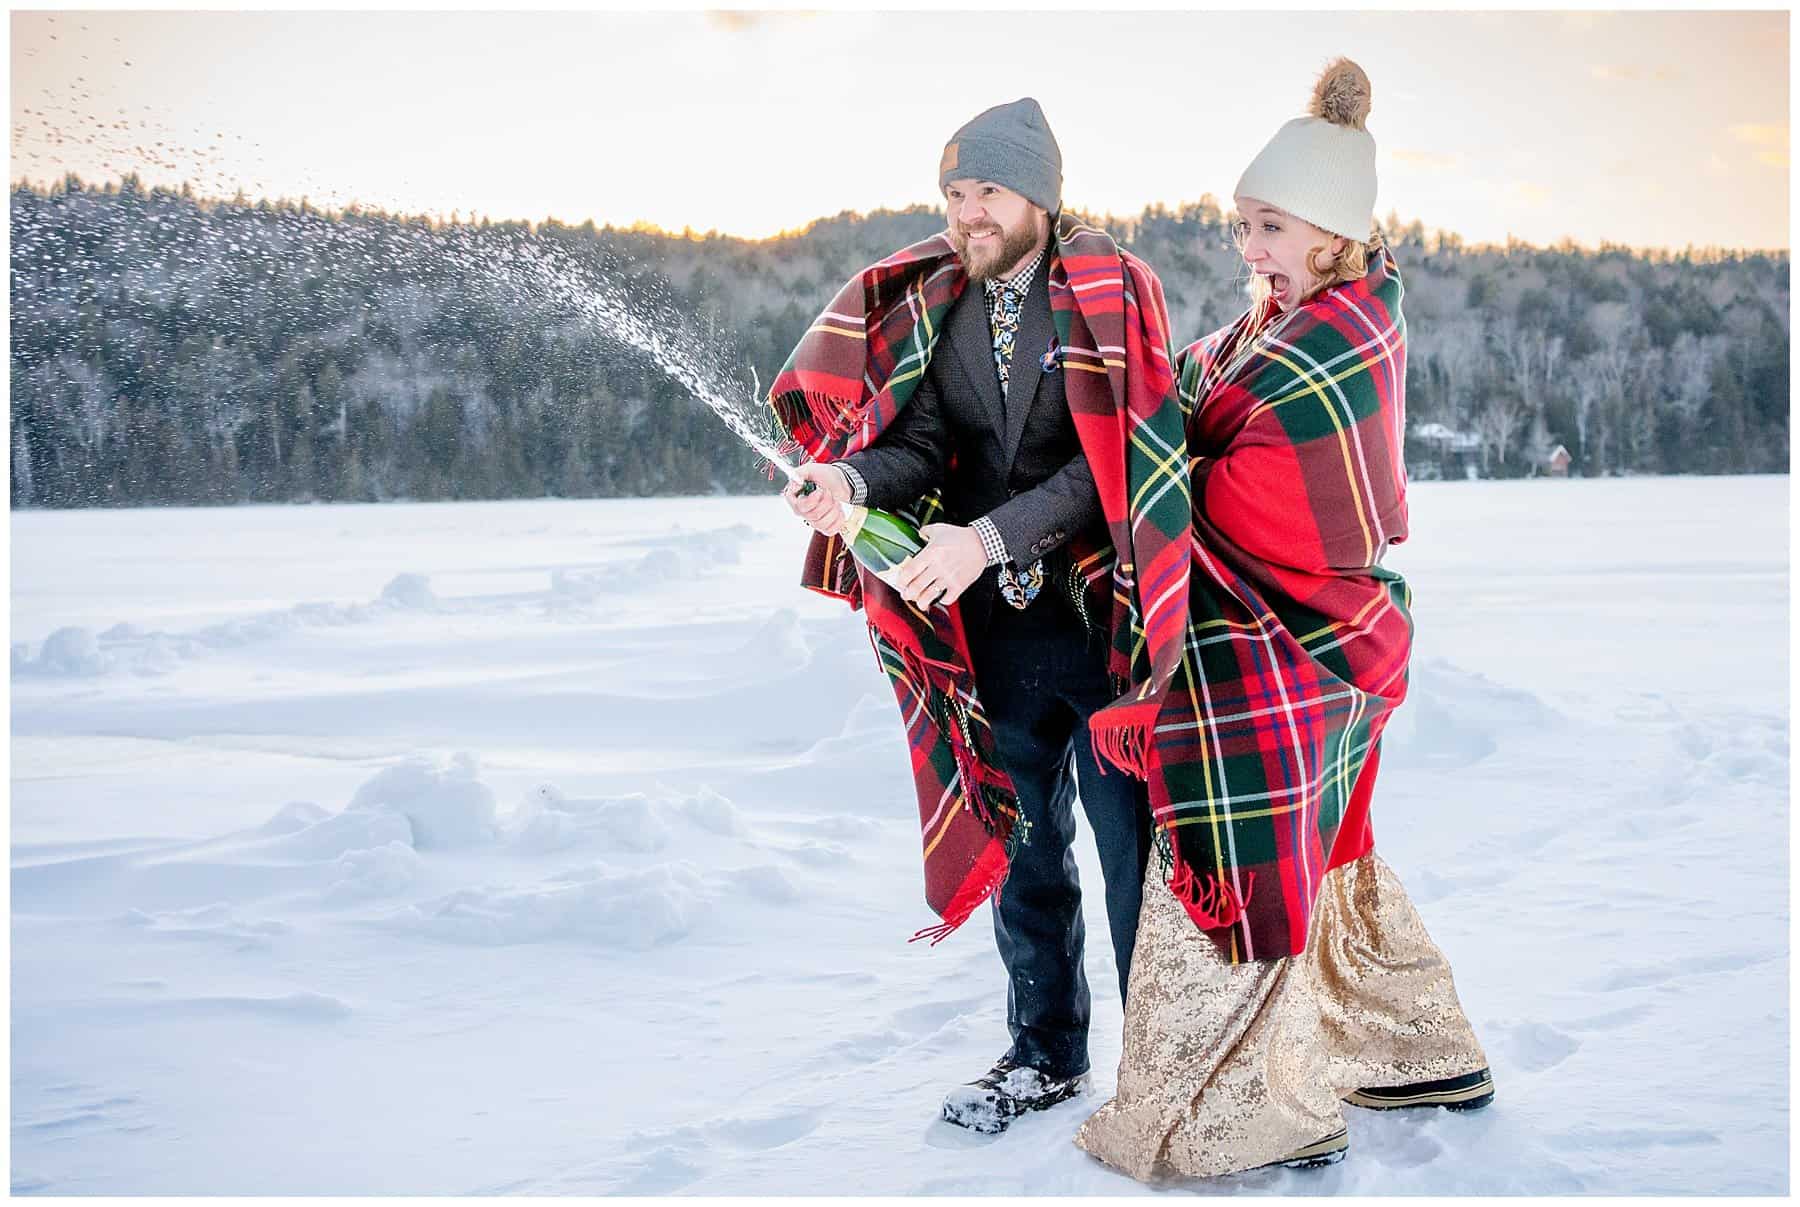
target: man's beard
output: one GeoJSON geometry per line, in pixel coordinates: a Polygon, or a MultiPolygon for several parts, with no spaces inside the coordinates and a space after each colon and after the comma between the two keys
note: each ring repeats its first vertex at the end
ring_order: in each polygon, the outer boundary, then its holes
{"type": "Polygon", "coordinates": [[[1035,220],[1028,218],[1011,232],[1003,229],[997,246],[991,242],[984,242],[976,250],[977,259],[972,257],[970,239],[959,229],[950,231],[950,239],[971,280],[980,281],[998,277],[1010,271],[1033,250],[1041,233],[1035,220]]]}

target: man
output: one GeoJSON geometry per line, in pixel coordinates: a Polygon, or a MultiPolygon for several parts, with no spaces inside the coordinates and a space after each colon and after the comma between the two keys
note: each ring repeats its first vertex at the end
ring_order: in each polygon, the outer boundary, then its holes
{"type": "MultiPolygon", "coordinates": [[[[825,576],[820,589],[849,595],[861,588],[883,658],[898,685],[959,661],[964,643],[974,689],[901,690],[902,710],[943,719],[912,734],[915,753],[929,741],[956,745],[949,773],[919,787],[927,828],[928,898],[942,797],[962,789],[971,813],[998,799],[984,822],[1006,841],[992,921],[1007,974],[1010,1048],[984,1076],[950,1093],[943,1117],[981,1131],[1001,1131],[1015,1116],[1072,1098],[1087,1082],[1090,994],[1083,967],[1084,929],[1073,844],[1076,787],[1097,844],[1121,997],[1125,991],[1151,838],[1144,784],[1098,764],[1087,722],[1115,701],[1114,675],[1131,679],[1130,642],[1118,639],[1138,606],[1132,582],[1120,586],[1095,553],[1129,541],[1121,400],[1100,349],[1137,340],[1123,374],[1157,378],[1163,438],[1179,441],[1159,284],[1103,234],[1061,218],[1061,154],[1037,101],[1027,98],[986,110],[959,129],[943,153],[939,184],[946,201],[946,235],[891,257],[848,285],[807,338],[834,342],[810,353],[804,341],[770,394],[776,406],[816,398],[818,381],[876,384],[874,394],[789,423],[816,458],[785,493],[793,510],[826,538],[841,533],[846,503],[902,511],[934,493],[944,521],[923,526],[928,546],[901,566],[893,582],[904,605],[880,610],[886,586],[825,576]],[[1068,282],[1077,244],[1113,283],[1109,303],[1089,303],[1068,282]],[[907,304],[876,302],[865,317],[849,314],[899,272],[911,272],[907,304]],[[981,726],[984,715],[1002,776],[997,794],[983,779],[981,726]],[[892,614],[937,645],[908,658],[889,648],[907,636],[892,614]],[[1090,453],[1101,453],[1114,516],[1104,507],[1090,453]],[[833,458],[832,430],[854,451],[833,458]],[[1132,605],[1109,617],[1120,591],[1132,605]],[[836,356],[835,371],[805,375],[836,356]]],[[[947,932],[993,885],[968,879],[944,913],[947,932]]]]}

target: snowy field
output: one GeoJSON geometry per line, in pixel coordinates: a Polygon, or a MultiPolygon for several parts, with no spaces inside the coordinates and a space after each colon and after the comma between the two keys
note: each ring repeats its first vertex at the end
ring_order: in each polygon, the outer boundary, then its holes
{"type": "MultiPolygon", "coordinates": [[[[1095,1091],[985,1138],[933,1121],[944,1088],[982,1072],[1005,1047],[1003,979],[985,911],[935,950],[904,941],[924,924],[916,819],[897,714],[856,615],[794,587],[804,530],[770,498],[34,513],[12,515],[12,1191],[25,1194],[628,1193],[1136,1194],[1144,1189],[1088,1159],[1069,1138],[1114,1083],[1120,1014],[1107,945],[1090,942],[1095,1091]]],[[[1454,966],[1460,994],[1494,1063],[1497,1105],[1474,1116],[1348,1111],[1351,1155],[1325,1172],[1261,1172],[1184,1188],[1204,1193],[1783,1194],[1788,1173],[1788,484],[1784,478],[1425,484],[1413,488],[1414,536],[1391,559],[1414,583],[1419,633],[1412,697],[1389,730],[1374,832],[1454,966]]],[[[1099,883],[1085,834],[1082,875],[1099,883]]]]}

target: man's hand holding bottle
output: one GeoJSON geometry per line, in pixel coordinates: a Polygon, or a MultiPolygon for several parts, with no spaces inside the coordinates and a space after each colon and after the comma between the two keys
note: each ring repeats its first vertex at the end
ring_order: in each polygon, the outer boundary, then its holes
{"type": "Polygon", "coordinates": [[[829,463],[809,462],[798,467],[795,480],[791,480],[783,492],[792,511],[817,531],[828,536],[837,534],[844,528],[844,506],[851,502],[851,488],[845,473],[829,463]],[[807,482],[819,488],[804,495],[799,494],[807,482]]]}
{"type": "MultiPolygon", "coordinates": [[[[926,543],[923,549],[895,564],[881,564],[882,556],[872,558],[853,546],[853,552],[900,592],[914,607],[947,606],[955,602],[985,569],[988,560],[979,535],[972,527],[947,524],[928,524],[917,533],[926,543]]],[[[852,491],[846,474],[830,463],[811,462],[797,468],[796,477],[782,492],[792,511],[815,530],[829,537],[845,531],[852,491]],[[802,494],[809,482],[817,488],[802,494]]]]}

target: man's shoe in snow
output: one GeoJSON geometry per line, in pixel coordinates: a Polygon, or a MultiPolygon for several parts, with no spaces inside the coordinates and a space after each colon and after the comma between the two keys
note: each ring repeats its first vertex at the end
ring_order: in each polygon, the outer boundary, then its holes
{"type": "Polygon", "coordinates": [[[1441,1106],[1454,1111],[1471,1111],[1483,1108],[1493,1102],[1494,1090],[1490,1071],[1485,1068],[1479,1071],[1450,1078],[1401,1086],[1368,1088],[1354,1091],[1343,1099],[1352,1105],[1373,1109],[1393,1109],[1441,1106]]]}
{"type": "Polygon", "coordinates": [[[983,1077],[955,1089],[945,1099],[941,1115],[945,1121],[982,1133],[996,1134],[1004,1131],[1015,1118],[1029,1111],[1045,1109],[1075,1096],[1085,1089],[1090,1077],[1085,1073],[1062,1079],[1051,1078],[1037,1070],[1002,1057],[983,1077]]]}

